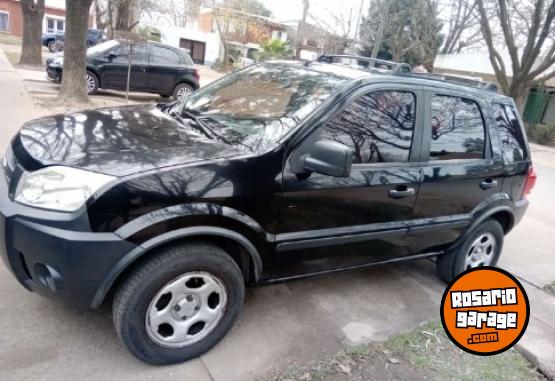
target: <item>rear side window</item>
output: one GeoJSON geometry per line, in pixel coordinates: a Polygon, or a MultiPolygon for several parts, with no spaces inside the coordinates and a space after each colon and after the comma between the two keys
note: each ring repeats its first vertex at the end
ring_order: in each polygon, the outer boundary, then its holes
{"type": "Polygon", "coordinates": [[[323,130],[322,137],[326,139],[334,140],[348,146],[353,148],[353,164],[389,162],[408,162],[415,123],[416,101],[414,93],[399,91],[376,91],[359,97],[338,114],[328,121],[323,130]]]}
{"type": "Polygon", "coordinates": [[[164,65],[176,65],[180,64],[180,57],[178,53],[171,49],[163,47],[156,46],[152,46],[151,63],[155,64],[164,65]]]}
{"type": "Polygon", "coordinates": [[[438,95],[432,97],[431,141],[430,152],[430,160],[476,159],[484,158],[485,142],[485,128],[483,119],[478,104],[474,101],[459,97],[438,95]]]}
{"type": "Polygon", "coordinates": [[[495,104],[494,107],[495,117],[501,142],[503,155],[506,162],[514,162],[524,160],[526,159],[526,151],[524,137],[521,126],[517,117],[516,112],[512,106],[507,105],[495,104]]]}

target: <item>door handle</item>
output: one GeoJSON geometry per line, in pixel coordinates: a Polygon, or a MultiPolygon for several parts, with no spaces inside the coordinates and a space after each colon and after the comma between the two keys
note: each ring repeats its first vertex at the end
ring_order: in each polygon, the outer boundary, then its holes
{"type": "Polygon", "coordinates": [[[483,190],[485,190],[497,187],[498,185],[498,181],[490,178],[488,178],[480,183],[480,188],[483,190]]]}
{"type": "Polygon", "coordinates": [[[404,186],[399,186],[389,191],[388,194],[389,197],[395,199],[399,199],[407,197],[414,196],[416,192],[414,188],[404,186]]]}

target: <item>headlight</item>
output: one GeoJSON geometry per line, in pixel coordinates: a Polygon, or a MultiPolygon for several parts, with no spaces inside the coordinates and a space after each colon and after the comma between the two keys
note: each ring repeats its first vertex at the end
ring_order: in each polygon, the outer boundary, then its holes
{"type": "Polygon", "coordinates": [[[95,173],[70,167],[56,166],[48,167],[32,172],[25,172],[20,179],[15,194],[15,201],[26,205],[59,211],[63,211],[70,212],[79,209],[93,193],[100,189],[102,186],[115,179],[115,177],[95,173]]]}

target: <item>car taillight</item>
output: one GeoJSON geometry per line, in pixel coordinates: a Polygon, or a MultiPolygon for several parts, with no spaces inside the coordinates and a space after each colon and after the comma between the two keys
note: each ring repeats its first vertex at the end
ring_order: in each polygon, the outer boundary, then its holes
{"type": "Polygon", "coordinates": [[[529,194],[530,194],[535,185],[537,179],[537,175],[533,167],[531,166],[528,171],[523,191],[522,196],[522,198],[524,198],[529,194]]]}
{"type": "Polygon", "coordinates": [[[197,79],[200,79],[200,75],[198,70],[196,69],[194,69],[193,74],[197,79]]]}

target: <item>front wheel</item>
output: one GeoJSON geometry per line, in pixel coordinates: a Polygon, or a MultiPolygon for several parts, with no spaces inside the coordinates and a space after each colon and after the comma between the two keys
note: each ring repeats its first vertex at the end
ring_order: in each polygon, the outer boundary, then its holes
{"type": "Polygon", "coordinates": [[[475,228],[472,232],[462,244],[437,258],[436,269],[439,276],[444,281],[449,282],[453,280],[456,276],[465,271],[472,268],[487,266],[496,266],[502,249],[504,238],[504,230],[498,221],[491,219],[485,221],[475,228]]]}
{"type": "Polygon", "coordinates": [[[245,288],[242,274],[236,263],[220,247],[204,242],[191,242],[162,249],[130,274],[116,293],[113,306],[113,316],[115,327],[119,337],[131,353],[144,362],[156,365],[179,363],[200,355],[214,346],[229,330],[235,322],[244,299],[245,288]]]}

